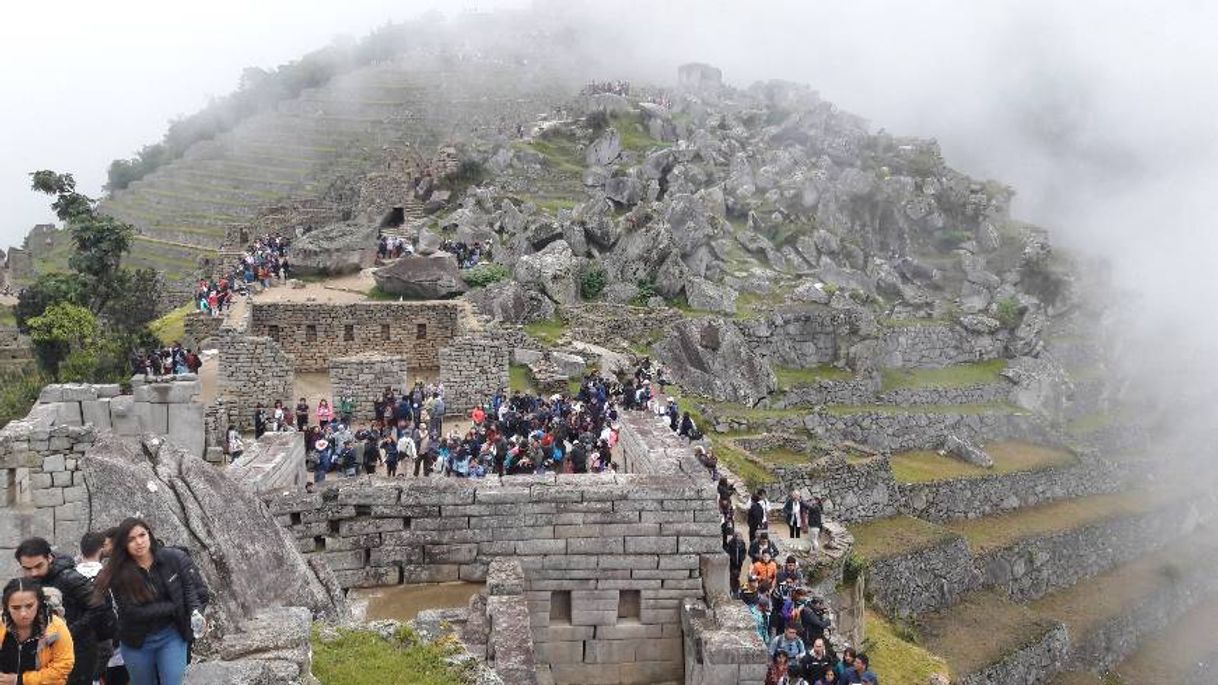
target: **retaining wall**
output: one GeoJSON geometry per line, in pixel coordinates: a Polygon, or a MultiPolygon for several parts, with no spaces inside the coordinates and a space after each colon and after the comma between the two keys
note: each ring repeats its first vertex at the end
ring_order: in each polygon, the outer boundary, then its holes
{"type": "Polygon", "coordinates": [[[941,367],[955,364],[996,358],[1002,356],[1004,344],[990,335],[970,333],[962,328],[951,324],[937,325],[919,325],[885,329],[879,342],[884,366],[892,368],[929,367],[941,367]]]}
{"type": "Polygon", "coordinates": [[[507,389],[509,385],[509,349],[501,343],[487,338],[461,337],[455,340],[440,350],[439,355],[440,380],[445,384],[446,411],[453,413],[463,413],[484,402],[500,389],[507,389]]]}
{"type": "Polygon", "coordinates": [[[901,507],[900,494],[892,475],[888,457],[879,456],[858,460],[849,460],[842,454],[834,454],[815,461],[809,465],[772,467],[780,486],[779,492],[790,492],[794,490],[826,500],[826,513],[836,520],[847,522],[862,521],[894,515],[901,507]]]}
{"type": "Polygon", "coordinates": [[[373,352],[366,352],[354,356],[334,358],[329,361],[329,376],[333,406],[337,407],[338,399],[349,394],[354,400],[354,417],[359,420],[370,420],[375,418],[375,404],[383,395],[384,387],[390,387],[399,396],[410,389],[408,382],[408,363],[406,357],[386,355],[373,352]]]}
{"type": "Polygon", "coordinates": [[[252,430],[254,410],[259,403],[269,410],[277,399],[284,401],[286,407],[291,407],[294,394],[295,364],[278,343],[268,337],[247,335],[241,331],[226,327],[218,335],[219,356],[217,380],[217,397],[223,401],[224,423],[238,426],[243,431],[252,430]]]}
{"type": "Polygon", "coordinates": [[[953,682],[959,685],[990,685],[998,683],[1005,685],[1040,685],[1050,682],[1062,669],[1062,665],[1069,651],[1069,638],[1065,627],[1059,623],[1021,649],[1007,654],[1002,660],[972,673],[957,677],[953,682]]]}
{"type": "Polygon", "coordinates": [[[887,614],[904,618],[953,606],[961,596],[981,586],[980,577],[974,568],[973,559],[967,544],[963,538],[955,537],[935,546],[921,549],[905,554],[870,561],[867,572],[867,588],[872,594],[874,603],[887,614]]]}
{"type": "Polygon", "coordinates": [[[1052,441],[1053,435],[1034,416],[998,409],[977,413],[920,412],[915,409],[907,411],[860,411],[844,414],[836,414],[823,411],[810,414],[804,419],[804,426],[820,438],[839,442],[852,441],[881,450],[898,451],[939,448],[945,435],[952,434],[976,442],[1004,439],[1024,439],[1034,442],[1052,441]]]}

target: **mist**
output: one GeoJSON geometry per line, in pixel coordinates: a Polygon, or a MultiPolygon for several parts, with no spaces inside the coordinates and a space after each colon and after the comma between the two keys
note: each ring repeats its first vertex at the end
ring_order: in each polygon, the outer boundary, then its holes
{"type": "MultiPolygon", "coordinates": [[[[1218,26],[1218,6],[1191,0],[1152,3],[1028,0],[992,2],[770,2],[753,4],[695,1],[605,3],[535,0],[540,21],[578,26],[580,49],[593,65],[586,77],[673,83],[677,64],[706,61],[723,69],[725,81],[741,88],[756,80],[783,79],[811,84],[827,99],[894,134],[937,138],[948,164],[977,177],[997,179],[1017,190],[1012,215],[1049,228],[1053,242],[1081,259],[1099,258],[1110,266],[1111,342],[1155,396],[1206,396],[1218,374],[1208,343],[1218,335],[1218,318],[1209,311],[1215,289],[1214,187],[1218,174],[1218,70],[1212,33],[1218,26]]],[[[209,97],[233,90],[243,66],[272,67],[323,46],[339,34],[358,36],[385,22],[407,19],[436,6],[452,14],[530,5],[525,2],[454,3],[351,0],[342,4],[262,2],[255,8],[229,0],[196,14],[141,0],[104,12],[91,3],[70,3],[55,17],[31,11],[0,23],[6,69],[0,78],[9,105],[0,110],[0,199],[7,211],[0,226],[0,243],[17,244],[31,224],[50,219],[45,199],[29,193],[26,174],[37,167],[76,172],[86,193],[99,194],[108,163],[159,139],[169,119],[200,108],[209,97]]],[[[1201,402],[1201,423],[1211,423],[1210,403],[1201,402]]]]}

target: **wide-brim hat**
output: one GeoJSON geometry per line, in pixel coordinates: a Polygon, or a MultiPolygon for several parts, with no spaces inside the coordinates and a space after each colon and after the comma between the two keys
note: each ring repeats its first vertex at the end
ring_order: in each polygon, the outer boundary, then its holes
{"type": "Polygon", "coordinates": [[[321,439],[316,442],[314,446],[317,451],[325,450],[329,445],[328,441],[324,439],[321,439]]]}

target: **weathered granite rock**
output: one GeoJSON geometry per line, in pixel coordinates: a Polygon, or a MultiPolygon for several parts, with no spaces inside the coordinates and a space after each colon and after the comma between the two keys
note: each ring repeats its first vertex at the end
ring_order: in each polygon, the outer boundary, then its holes
{"type": "Polygon", "coordinates": [[[620,176],[609,178],[604,185],[605,195],[615,202],[628,207],[636,204],[643,198],[644,188],[642,182],[632,176],[620,176]]]}
{"type": "Polygon", "coordinates": [[[368,224],[352,221],[329,225],[305,234],[292,245],[292,272],[303,275],[338,275],[352,273],[372,264],[374,260],[379,230],[375,224],[368,224]]]}
{"type": "Polygon", "coordinates": [[[984,450],[970,442],[954,435],[950,435],[945,438],[943,448],[944,452],[951,456],[971,464],[985,468],[993,468],[993,459],[984,450]]]}
{"type": "Polygon", "coordinates": [[[718,401],[730,401],[753,405],[777,388],[777,382],[771,369],[753,350],[745,338],[732,322],[721,319],[709,318],[683,321],[672,328],[667,338],[658,343],[655,349],[658,357],[672,369],[674,380],[683,387],[718,401]]]}
{"type": "Polygon", "coordinates": [[[571,248],[565,240],[558,240],[549,244],[539,253],[522,257],[518,260],[515,270],[516,280],[523,284],[536,286],[559,305],[574,305],[578,300],[578,287],[576,283],[577,263],[571,248]]]}
{"type": "Polygon", "coordinates": [[[604,167],[617,160],[622,151],[620,134],[615,128],[609,127],[588,148],[585,155],[585,161],[589,167],[595,166],[604,167]]]}
{"type": "Polygon", "coordinates": [[[684,284],[688,303],[693,308],[717,313],[734,315],[736,311],[736,301],[738,294],[735,290],[727,286],[721,286],[701,277],[692,277],[684,284]]]}
{"type": "Polygon", "coordinates": [[[417,241],[415,251],[417,254],[426,256],[438,252],[442,243],[441,239],[434,233],[425,227],[421,226],[418,231],[417,241]]]}
{"type": "Polygon", "coordinates": [[[216,596],[207,615],[223,633],[235,631],[249,615],[273,607],[303,607],[315,613],[342,616],[347,608],[336,603],[316,569],[307,564],[284,529],[278,525],[264,504],[213,466],[156,437],[146,435],[140,440],[102,433],[81,461],[87,492],[88,529],[105,529],[132,515],[147,519],[158,539],[168,544],[184,545],[190,552],[216,596]]]}
{"type": "Polygon", "coordinates": [[[429,256],[417,255],[404,256],[392,264],[376,270],[373,275],[378,287],[384,292],[413,299],[442,299],[465,292],[467,287],[461,277],[455,258],[447,253],[438,253],[429,256]]]}
{"type": "Polygon", "coordinates": [[[539,292],[524,287],[514,280],[495,283],[485,287],[472,289],[466,293],[465,298],[474,304],[480,314],[484,314],[502,322],[516,324],[525,324],[554,318],[556,310],[554,303],[539,292]]]}

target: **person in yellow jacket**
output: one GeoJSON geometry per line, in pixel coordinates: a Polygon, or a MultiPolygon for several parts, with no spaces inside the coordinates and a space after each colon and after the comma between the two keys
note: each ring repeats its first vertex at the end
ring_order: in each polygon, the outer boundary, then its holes
{"type": "Polygon", "coordinates": [[[11,580],[4,588],[2,618],[0,625],[0,685],[66,685],[75,662],[72,637],[63,619],[51,612],[47,598],[38,582],[22,578],[11,580]]]}

